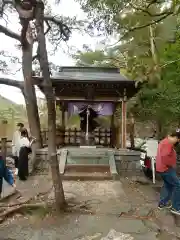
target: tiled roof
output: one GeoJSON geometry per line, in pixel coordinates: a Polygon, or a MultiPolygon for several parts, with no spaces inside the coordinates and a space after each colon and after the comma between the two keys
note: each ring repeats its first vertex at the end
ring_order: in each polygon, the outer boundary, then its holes
{"type": "Polygon", "coordinates": [[[52,75],[52,79],[63,80],[67,81],[68,80],[88,81],[113,81],[117,82],[122,81],[131,81],[126,78],[126,77],[119,73],[119,69],[115,68],[109,68],[81,67],[62,67],[59,72],[57,72],[52,75]]]}

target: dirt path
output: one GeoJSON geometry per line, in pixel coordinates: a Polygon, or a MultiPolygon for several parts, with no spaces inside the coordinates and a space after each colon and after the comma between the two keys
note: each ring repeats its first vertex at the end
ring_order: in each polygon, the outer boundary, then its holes
{"type": "MultiPolygon", "coordinates": [[[[48,239],[57,240],[98,240],[107,235],[111,228],[119,232],[130,234],[136,240],[153,240],[157,239],[162,240],[178,239],[177,235],[180,230],[175,225],[174,217],[169,212],[157,211],[157,205],[158,195],[152,185],[142,185],[122,178],[121,181],[85,182],[64,182],[64,188],[67,201],[73,203],[80,204],[90,211],[80,211],[84,209],[61,214],[61,216],[56,216],[56,214],[47,212],[45,213],[35,212],[26,216],[18,215],[11,219],[0,225],[0,236],[13,239],[23,240],[27,239],[36,240],[34,239],[44,240],[48,239]]],[[[50,176],[38,176],[29,179],[25,184],[19,183],[18,187],[23,195],[30,196],[33,192],[34,196],[39,190],[51,188],[50,176]]],[[[54,198],[52,190],[48,194],[43,197],[43,201],[51,200],[54,198]]]]}

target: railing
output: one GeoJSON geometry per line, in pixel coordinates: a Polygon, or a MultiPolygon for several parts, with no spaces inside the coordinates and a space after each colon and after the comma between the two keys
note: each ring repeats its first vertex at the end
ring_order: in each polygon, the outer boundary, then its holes
{"type": "MultiPolygon", "coordinates": [[[[12,141],[13,140],[6,140],[7,145],[10,145],[11,147],[12,141]]],[[[0,147],[1,145],[1,139],[0,141],[0,147]]]]}
{"type": "MultiPolygon", "coordinates": [[[[82,133],[80,129],[74,128],[68,128],[63,131],[61,130],[57,130],[56,133],[56,137],[57,145],[64,145],[77,146],[81,144],[83,144],[85,137],[84,133],[82,133]]],[[[97,129],[91,134],[89,134],[89,140],[95,144],[93,145],[111,146],[112,144],[112,131],[109,127],[108,129],[103,128],[99,128],[101,129],[97,129]]],[[[47,145],[48,136],[47,131],[48,130],[44,130],[43,132],[42,130],[42,136],[43,144],[46,145],[47,145]]]]}
{"type": "Polygon", "coordinates": [[[7,152],[4,154],[8,153],[6,154],[9,155],[12,153],[12,140],[6,140],[5,146],[3,148],[2,146],[1,139],[0,141],[0,153],[3,154],[3,152],[7,152]]]}
{"type": "MultiPolygon", "coordinates": [[[[74,128],[66,128],[65,131],[59,130],[57,128],[56,135],[56,139],[57,145],[61,145],[78,146],[82,144],[85,139],[85,137],[84,133],[82,133],[80,129],[74,128]]],[[[110,128],[98,128],[100,129],[96,129],[92,134],[89,134],[89,137],[91,143],[92,141],[94,145],[111,146],[112,144],[112,129],[110,128]]],[[[47,146],[48,138],[48,134],[47,130],[44,130],[41,132],[43,144],[45,146],[47,146]]],[[[11,140],[7,140],[7,145],[8,151],[11,151],[11,140]]],[[[1,140],[0,142],[0,149],[1,147],[1,140]]]]}

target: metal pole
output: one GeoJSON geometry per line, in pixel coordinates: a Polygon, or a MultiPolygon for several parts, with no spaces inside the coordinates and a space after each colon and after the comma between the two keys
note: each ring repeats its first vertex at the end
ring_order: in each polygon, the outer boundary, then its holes
{"type": "Polygon", "coordinates": [[[86,126],[86,140],[88,143],[89,133],[88,135],[89,129],[89,117],[90,111],[89,113],[89,108],[88,106],[86,113],[87,117],[86,126]]]}
{"type": "Polygon", "coordinates": [[[151,162],[152,171],[153,179],[153,184],[155,184],[155,160],[153,156],[151,159],[151,162]]]}

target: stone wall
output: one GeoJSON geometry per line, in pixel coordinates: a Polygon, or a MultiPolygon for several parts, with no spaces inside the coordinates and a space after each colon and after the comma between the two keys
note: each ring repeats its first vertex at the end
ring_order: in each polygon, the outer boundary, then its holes
{"type": "Polygon", "coordinates": [[[38,170],[44,171],[48,171],[50,167],[49,163],[48,150],[47,148],[42,148],[44,149],[40,149],[36,151],[36,156],[37,160],[39,163],[38,168],[37,166],[38,170]]]}
{"type": "Polygon", "coordinates": [[[124,149],[120,149],[120,150],[115,152],[115,160],[118,174],[121,176],[125,177],[128,176],[137,176],[141,175],[142,171],[141,173],[140,158],[140,152],[136,151],[128,150],[124,149]]]}

